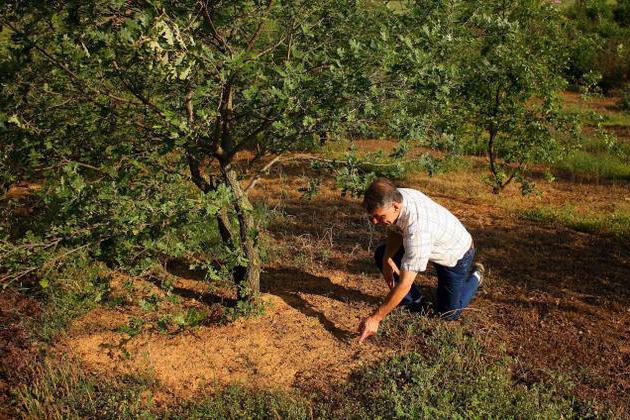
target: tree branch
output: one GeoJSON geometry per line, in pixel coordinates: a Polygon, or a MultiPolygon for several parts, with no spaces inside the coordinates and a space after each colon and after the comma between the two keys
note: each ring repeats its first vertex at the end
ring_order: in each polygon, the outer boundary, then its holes
{"type": "Polygon", "coordinates": [[[259,126],[248,135],[239,143],[233,147],[234,154],[235,153],[241,150],[246,146],[252,142],[259,134],[271,126],[275,120],[274,119],[266,118],[266,121],[259,126]]]}
{"type": "Polygon", "coordinates": [[[224,37],[219,33],[214,24],[206,2],[202,2],[201,4],[202,9],[205,19],[209,26],[211,31],[212,35],[219,44],[220,46],[219,50],[224,53],[227,51],[231,54],[233,52],[227,43],[224,37]],[[221,47],[223,50],[221,51],[221,47]]]}
{"type": "Polygon", "coordinates": [[[194,122],[194,116],[192,100],[193,92],[191,88],[189,86],[185,99],[185,106],[188,118],[189,123],[192,130],[192,126],[194,122]]]}
{"type": "Polygon", "coordinates": [[[200,168],[200,162],[193,156],[193,151],[189,150],[186,155],[188,165],[191,176],[191,179],[198,188],[205,193],[211,191],[212,187],[210,183],[202,176],[200,168]]]}
{"type": "MultiPolygon", "coordinates": [[[[254,43],[258,37],[261,31],[264,21],[261,16],[258,26],[257,27],[257,28],[247,44],[247,50],[251,50],[251,47],[252,49],[254,43]]],[[[265,15],[270,10],[272,3],[273,0],[269,0],[265,11],[265,15]]]]}
{"type": "MultiPolygon", "coordinates": [[[[100,90],[89,85],[78,75],[71,70],[63,63],[58,60],[44,49],[30,40],[28,36],[6,20],[0,20],[4,24],[5,24],[14,32],[20,36],[34,48],[46,57],[51,63],[64,71],[84,94],[86,90],[99,96],[106,97],[125,104],[137,106],[144,105],[152,109],[170,125],[179,130],[179,128],[168,121],[161,110],[138,92],[136,92],[119,74],[118,76],[128,89],[141,103],[138,103],[112,94],[106,89],[100,90]]],[[[98,106],[111,112],[117,116],[121,116],[115,110],[106,107],[99,103],[92,97],[87,94],[86,100],[95,104],[98,106]]],[[[114,61],[115,68],[119,70],[117,63],[114,61]]]]}
{"type": "Polygon", "coordinates": [[[62,70],[71,77],[71,79],[80,84],[82,88],[89,90],[99,95],[104,96],[124,103],[135,104],[126,99],[119,97],[108,92],[107,91],[103,92],[88,85],[75,73],[49,53],[41,47],[33,42],[25,33],[19,30],[9,22],[3,19],[0,22],[8,26],[11,30],[17,34],[30,44],[30,46],[34,48],[42,54],[53,64],[62,70]]]}
{"type": "Polygon", "coordinates": [[[264,174],[274,165],[279,162],[283,155],[282,153],[278,155],[268,163],[253,177],[248,185],[243,192],[247,193],[252,189],[253,189],[262,176],[264,174]]]}
{"type": "Polygon", "coordinates": [[[154,104],[150,101],[129,83],[125,79],[120,73],[120,68],[115,60],[112,62],[114,67],[117,72],[116,74],[119,79],[127,89],[131,93],[139,100],[145,105],[150,108],[160,116],[166,120],[164,113],[154,104]]]}

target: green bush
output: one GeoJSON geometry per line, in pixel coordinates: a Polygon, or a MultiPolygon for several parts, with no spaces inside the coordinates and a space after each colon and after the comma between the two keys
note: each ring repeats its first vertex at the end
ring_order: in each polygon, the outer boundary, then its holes
{"type": "Polygon", "coordinates": [[[623,90],[619,100],[618,99],[617,105],[621,110],[626,111],[630,111],[630,85],[623,90]]]}
{"type": "Polygon", "coordinates": [[[628,23],[628,12],[630,8],[627,1],[612,2],[605,0],[588,0],[575,2],[564,10],[565,15],[573,25],[573,45],[569,49],[571,53],[571,58],[565,74],[572,83],[579,84],[591,84],[589,80],[594,76],[599,79],[598,83],[601,88],[607,91],[621,87],[630,78],[630,52],[627,47],[627,40],[630,36],[630,27],[628,23]]]}
{"type": "Polygon", "coordinates": [[[565,385],[537,384],[528,386],[514,382],[510,366],[512,362],[508,357],[494,360],[486,356],[482,345],[459,328],[449,328],[443,324],[431,323],[423,317],[402,312],[392,314],[383,327],[383,340],[411,350],[403,352],[374,366],[369,366],[356,373],[348,387],[338,394],[337,411],[333,411],[335,417],[348,418],[559,418],[575,416],[574,403],[565,389],[565,385]]]}

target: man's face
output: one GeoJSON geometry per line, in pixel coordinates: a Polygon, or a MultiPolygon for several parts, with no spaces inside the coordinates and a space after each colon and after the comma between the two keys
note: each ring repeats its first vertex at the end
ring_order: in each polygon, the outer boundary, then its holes
{"type": "Polygon", "coordinates": [[[373,224],[386,225],[390,225],[394,223],[399,215],[400,207],[400,203],[393,202],[391,205],[380,208],[375,209],[373,212],[368,214],[369,221],[373,224]]]}

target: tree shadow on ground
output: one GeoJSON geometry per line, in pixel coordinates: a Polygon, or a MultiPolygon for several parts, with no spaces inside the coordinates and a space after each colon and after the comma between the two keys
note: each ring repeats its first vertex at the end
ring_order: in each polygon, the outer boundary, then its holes
{"type": "MultiPolygon", "coordinates": [[[[471,233],[478,249],[477,258],[488,266],[490,273],[504,285],[530,290],[543,290],[559,297],[565,295],[567,291],[583,295],[584,302],[589,304],[601,297],[618,302],[627,302],[630,297],[630,244],[609,235],[582,233],[559,225],[546,225],[524,220],[517,220],[504,216],[496,217],[492,225],[482,225],[471,216],[471,221],[463,217],[462,221],[471,233]]],[[[385,237],[384,232],[370,228],[362,216],[362,210],[358,204],[344,199],[337,200],[321,198],[303,202],[287,201],[285,209],[290,218],[269,227],[277,237],[288,238],[307,233],[314,241],[313,248],[332,247],[332,256],[325,266],[355,274],[376,272],[372,259],[373,251],[385,237]],[[317,242],[317,238],[322,238],[327,234],[326,241],[317,242]]]]}
{"type": "Polygon", "coordinates": [[[303,298],[300,294],[307,294],[321,296],[349,304],[354,302],[376,306],[382,301],[382,297],[369,295],[355,289],[345,287],[334,283],[327,277],[316,276],[294,268],[287,268],[277,269],[264,270],[261,279],[261,291],[278,296],[289,305],[309,317],[316,318],[324,328],[339,340],[345,342],[356,335],[356,331],[350,331],[340,328],[319,309],[303,298]]]}
{"type": "MultiPolygon", "coordinates": [[[[235,307],[237,303],[236,297],[229,297],[223,288],[217,289],[217,292],[207,291],[201,292],[187,288],[182,287],[172,286],[170,289],[172,293],[183,298],[196,300],[209,306],[217,304],[226,307],[235,307]]],[[[206,284],[206,272],[201,269],[190,269],[185,262],[175,260],[166,265],[166,271],[170,274],[185,279],[192,280],[206,284]]],[[[151,281],[158,286],[162,288],[167,288],[164,284],[164,280],[152,278],[151,281]]]]}
{"type": "Polygon", "coordinates": [[[592,319],[596,319],[600,318],[600,315],[587,309],[570,303],[558,301],[556,303],[545,301],[541,299],[535,300],[522,297],[504,298],[496,296],[492,298],[493,303],[504,304],[513,307],[517,307],[523,309],[531,309],[536,311],[540,319],[544,319],[552,315],[559,310],[569,313],[580,314],[586,315],[592,319]]]}
{"type": "MultiPolygon", "coordinates": [[[[261,278],[261,291],[278,296],[289,305],[307,316],[315,318],[321,323],[324,328],[339,340],[346,342],[352,338],[356,338],[356,331],[350,331],[340,328],[318,308],[307,301],[301,294],[321,296],[339,301],[350,306],[354,304],[364,304],[375,308],[383,302],[384,296],[374,296],[352,288],[342,286],[333,282],[327,277],[316,276],[294,268],[266,269],[261,278]]],[[[419,285],[423,295],[429,302],[434,296],[434,291],[430,288],[419,285]]]]}
{"type": "Polygon", "coordinates": [[[484,229],[474,228],[470,229],[479,249],[478,256],[499,280],[507,285],[521,288],[525,290],[543,290],[557,297],[562,297],[568,292],[577,293],[584,303],[591,304],[598,301],[597,296],[620,302],[627,301],[630,297],[630,247],[613,237],[581,233],[559,226],[539,226],[524,222],[516,226],[494,226],[484,229]]]}

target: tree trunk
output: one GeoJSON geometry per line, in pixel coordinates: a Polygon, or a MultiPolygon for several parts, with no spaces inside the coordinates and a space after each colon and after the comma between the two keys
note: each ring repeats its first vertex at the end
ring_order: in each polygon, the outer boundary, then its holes
{"type": "Polygon", "coordinates": [[[237,267],[234,274],[240,274],[240,278],[236,279],[238,286],[238,296],[239,300],[248,300],[260,291],[260,263],[256,240],[253,236],[254,220],[251,212],[252,207],[248,199],[239,183],[235,172],[230,164],[221,165],[221,170],[225,180],[234,195],[234,204],[239,226],[240,247],[248,262],[246,267],[237,267]]]}
{"type": "Polygon", "coordinates": [[[497,133],[493,123],[490,123],[488,130],[489,134],[489,138],[487,146],[487,151],[489,162],[489,168],[492,175],[492,186],[494,194],[499,194],[502,189],[501,183],[498,177],[498,173],[495,162],[495,158],[494,143],[495,137],[497,133]]]}
{"type": "MultiPolygon", "coordinates": [[[[494,143],[498,132],[498,128],[495,124],[494,120],[491,120],[488,126],[488,130],[489,136],[487,148],[490,168],[493,178],[493,194],[499,194],[502,189],[501,182],[498,177],[498,171],[495,164],[495,157],[494,143]]],[[[498,114],[500,103],[500,94],[501,90],[499,85],[496,90],[494,108],[492,114],[492,118],[496,118],[498,114]]]]}
{"type": "MultiPolygon", "coordinates": [[[[205,193],[216,190],[218,187],[218,183],[214,177],[209,181],[201,174],[200,163],[193,155],[193,153],[189,151],[187,154],[187,160],[192,180],[199,189],[205,193]]],[[[231,230],[228,214],[226,209],[222,208],[217,215],[217,221],[220,234],[223,241],[225,243],[229,246],[234,246],[234,236],[231,230]]]]}

